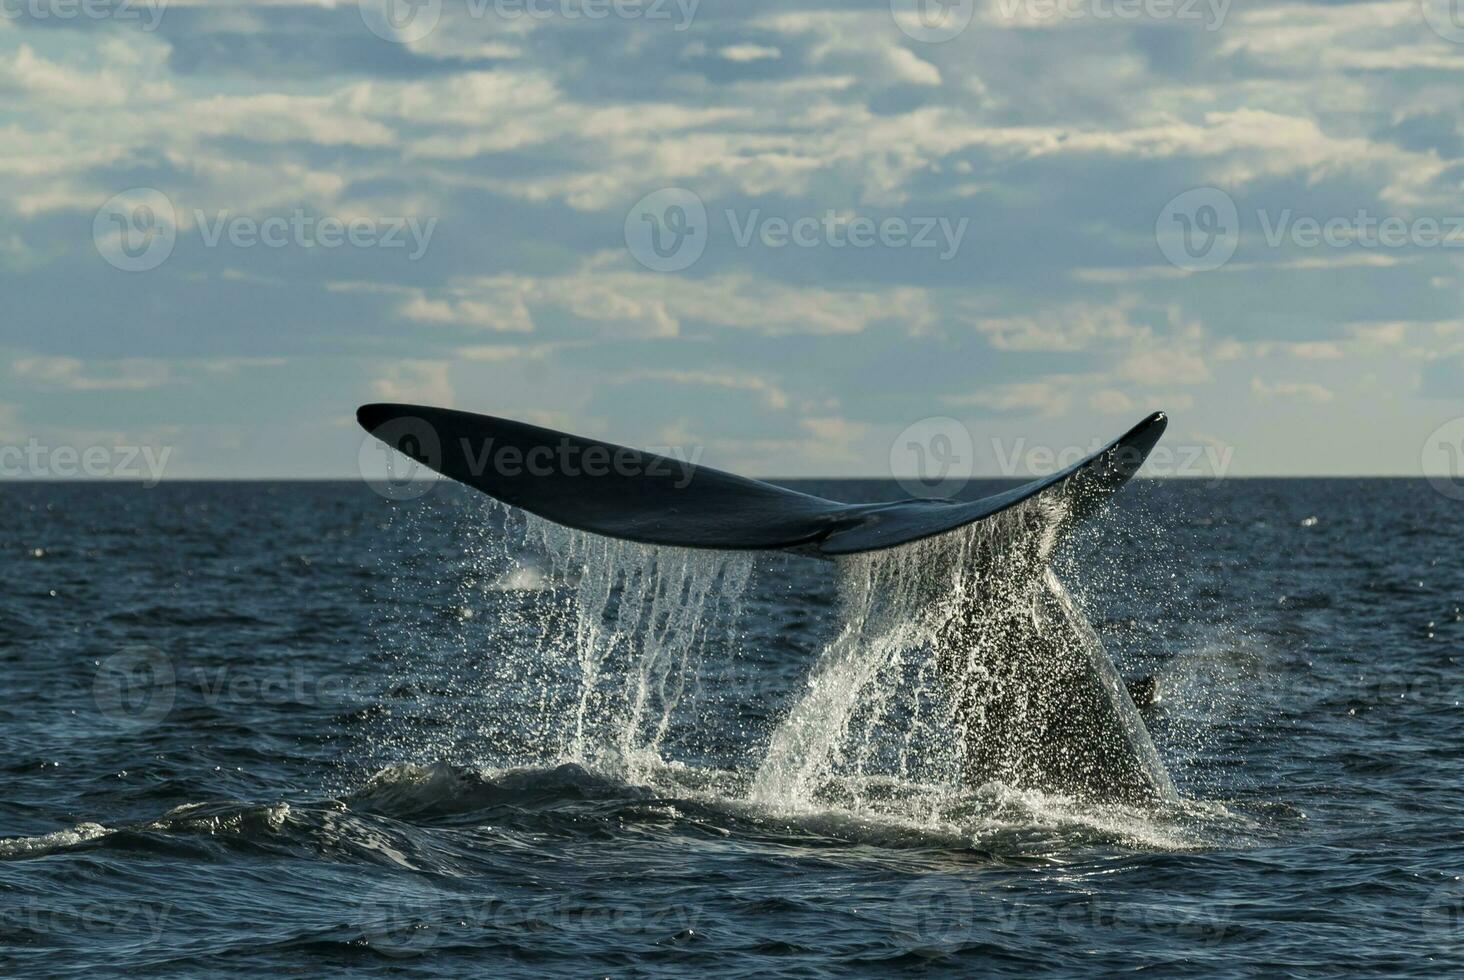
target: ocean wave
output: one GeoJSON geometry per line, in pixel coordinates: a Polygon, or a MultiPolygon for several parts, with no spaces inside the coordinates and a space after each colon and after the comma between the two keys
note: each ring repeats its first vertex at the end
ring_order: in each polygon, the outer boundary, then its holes
{"type": "Polygon", "coordinates": [[[7,838],[0,839],[0,859],[31,858],[52,854],[107,835],[113,831],[98,823],[86,822],[70,828],[36,836],[7,838]]]}

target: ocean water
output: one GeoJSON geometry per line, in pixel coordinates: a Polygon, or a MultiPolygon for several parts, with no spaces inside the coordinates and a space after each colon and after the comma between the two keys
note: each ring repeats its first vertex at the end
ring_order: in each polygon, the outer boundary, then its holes
{"type": "MultiPolygon", "coordinates": [[[[889,637],[909,607],[898,565],[648,549],[557,531],[448,483],[415,500],[391,502],[361,483],[9,484],[0,496],[0,975],[65,977],[267,974],[316,976],[1082,974],[1434,977],[1464,970],[1464,683],[1464,533],[1459,504],[1410,479],[1144,482],[1125,490],[1102,519],[1060,544],[1054,566],[1126,677],[1156,676],[1161,700],[1145,717],[1180,798],[1151,807],[1082,802],[991,783],[965,788],[952,778],[953,735],[941,717],[928,649],[889,637]]],[[[851,501],[903,496],[895,485],[843,481],[798,486],[851,501]]]]}

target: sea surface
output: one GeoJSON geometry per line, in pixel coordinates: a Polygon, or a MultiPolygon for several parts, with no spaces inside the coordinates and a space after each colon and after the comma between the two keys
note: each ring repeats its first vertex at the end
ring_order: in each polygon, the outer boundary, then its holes
{"type": "MultiPolygon", "coordinates": [[[[954,736],[932,712],[930,652],[862,634],[848,610],[882,600],[869,563],[649,549],[555,531],[449,483],[398,501],[363,483],[0,484],[0,976],[834,976],[865,975],[1442,976],[1464,972],[1464,529],[1460,506],[1420,480],[1153,481],[1127,488],[1098,522],[1062,543],[1055,566],[1126,677],[1156,676],[1161,701],[1144,715],[1182,799],[1152,808],[1076,801],[993,783],[964,788],[942,766],[954,736]]],[[[798,488],[853,501],[905,496],[893,483],[797,483],[798,488]]]]}

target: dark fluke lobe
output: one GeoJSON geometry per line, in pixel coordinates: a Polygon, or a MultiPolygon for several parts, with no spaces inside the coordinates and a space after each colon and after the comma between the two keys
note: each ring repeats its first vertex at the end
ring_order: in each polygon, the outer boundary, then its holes
{"type": "Polygon", "coordinates": [[[1058,473],[976,501],[910,499],[874,504],[844,504],[677,459],[505,419],[433,407],[370,403],[357,410],[358,421],[369,432],[433,470],[509,504],[567,527],[647,544],[727,550],[792,549],[824,556],[851,554],[897,546],[941,534],[1001,512],[1058,485],[1074,516],[1081,519],[1136,473],[1168,423],[1164,413],[1155,412],[1099,452],[1058,473]]]}

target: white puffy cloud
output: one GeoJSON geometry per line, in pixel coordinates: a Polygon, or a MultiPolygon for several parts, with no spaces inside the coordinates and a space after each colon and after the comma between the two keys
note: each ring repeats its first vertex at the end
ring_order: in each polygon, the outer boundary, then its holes
{"type": "Polygon", "coordinates": [[[1335,396],[1332,391],[1319,383],[1298,381],[1281,381],[1270,383],[1264,381],[1258,377],[1252,377],[1251,390],[1257,401],[1264,403],[1278,401],[1319,404],[1331,402],[1335,396]]]}
{"type": "Polygon", "coordinates": [[[77,357],[28,355],[16,357],[10,361],[10,373],[17,381],[43,388],[52,388],[72,391],[139,390],[154,388],[167,383],[170,377],[169,364],[153,359],[128,358],[111,361],[85,361],[77,357]]]}
{"type": "Polygon", "coordinates": [[[444,360],[431,360],[419,359],[401,361],[380,366],[378,376],[371,381],[371,390],[376,397],[384,401],[413,403],[450,404],[456,399],[451,377],[451,362],[444,360]]]}

